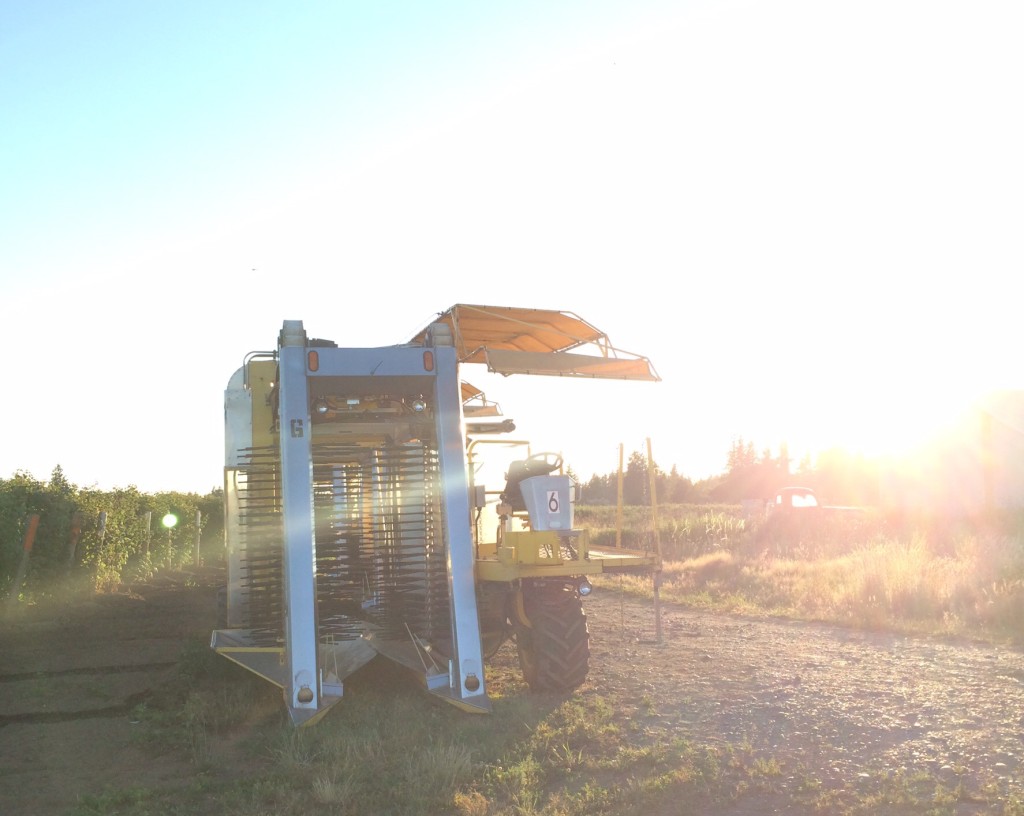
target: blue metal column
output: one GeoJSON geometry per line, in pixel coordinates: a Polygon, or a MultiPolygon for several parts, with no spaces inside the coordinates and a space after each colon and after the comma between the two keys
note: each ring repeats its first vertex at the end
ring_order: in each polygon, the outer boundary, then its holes
{"type": "Polygon", "coordinates": [[[450,675],[450,693],[454,701],[476,708],[489,709],[490,705],[485,689],[481,640],[476,600],[475,564],[473,550],[469,485],[467,471],[461,396],[456,351],[453,347],[435,347],[433,351],[436,369],[436,422],[441,475],[443,482],[444,522],[448,549],[448,573],[452,610],[452,633],[453,651],[450,675]]]}
{"type": "Polygon", "coordinates": [[[285,700],[294,723],[299,725],[317,713],[320,702],[315,596],[315,549],[310,417],[306,368],[306,337],[301,321],[285,321],[279,343],[279,396],[281,480],[284,533],[283,571],[285,619],[284,624],[288,681],[284,688],[285,700]]]}

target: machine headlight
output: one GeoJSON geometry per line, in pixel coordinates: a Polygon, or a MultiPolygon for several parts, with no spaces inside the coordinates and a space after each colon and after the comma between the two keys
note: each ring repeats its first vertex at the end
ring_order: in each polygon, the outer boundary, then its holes
{"type": "Polygon", "coordinates": [[[592,593],[593,587],[589,580],[585,577],[580,579],[578,587],[579,594],[584,597],[592,593]]]}

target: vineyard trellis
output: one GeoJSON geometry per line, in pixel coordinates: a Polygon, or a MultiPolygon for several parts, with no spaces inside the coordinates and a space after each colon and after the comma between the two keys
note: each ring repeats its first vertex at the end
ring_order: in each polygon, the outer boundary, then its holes
{"type": "Polygon", "coordinates": [[[219,489],[204,495],[177,492],[143,493],[134,486],[105,490],[78,487],[70,482],[58,465],[45,483],[22,470],[0,481],[0,598],[32,600],[64,592],[73,587],[104,591],[162,569],[181,567],[197,558],[197,540],[203,548],[219,550],[222,543],[222,507],[219,489]],[[18,579],[25,552],[25,532],[30,522],[37,525],[22,581],[18,579]],[[161,519],[169,513],[179,520],[172,530],[161,525],[161,519]]]}

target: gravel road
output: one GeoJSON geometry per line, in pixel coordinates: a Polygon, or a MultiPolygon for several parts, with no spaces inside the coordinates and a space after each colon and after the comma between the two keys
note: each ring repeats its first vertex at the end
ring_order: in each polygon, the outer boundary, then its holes
{"type": "Polygon", "coordinates": [[[780,764],[779,802],[751,812],[794,812],[787,788],[815,789],[837,804],[856,801],[894,775],[935,780],[947,788],[963,787],[956,813],[1003,813],[1007,799],[1022,799],[1024,741],[1024,654],[1019,650],[970,642],[859,631],[811,623],[735,618],[662,605],[662,644],[656,643],[653,607],[605,590],[586,600],[593,644],[591,683],[595,688],[637,694],[641,702],[623,716],[640,718],[650,736],[668,740],[680,737],[703,743],[716,738],[734,746],[748,746],[757,755],[780,764]]]}

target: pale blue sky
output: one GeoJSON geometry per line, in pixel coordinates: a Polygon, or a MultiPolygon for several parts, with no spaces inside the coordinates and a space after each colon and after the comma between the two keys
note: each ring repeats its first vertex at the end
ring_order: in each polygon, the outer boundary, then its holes
{"type": "Polygon", "coordinates": [[[491,378],[466,369],[540,447],[561,449],[579,474],[613,469],[619,443],[638,451],[651,436],[658,464],[697,478],[720,470],[737,435],[773,449],[786,440],[795,454],[838,443],[873,453],[909,439],[987,388],[1024,387],[1017,362],[1017,280],[1023,271],[1024,13],[1017,2],[668,2],[609,0],[599,3],[0,2],[0,320],[8,340],[0,476],[23,468],[44,479],[58,462],[77,484],[205,491],[220,483],[223,387],[247,351],[272,348],[283,319],[303,319],[310,333],[354,346],[402,343],[439,312],[458,302],[570,309],[607,331],[616,345],[651,357],[665,381],[658,384],[575,382],[545,378],[491,378]]]}

